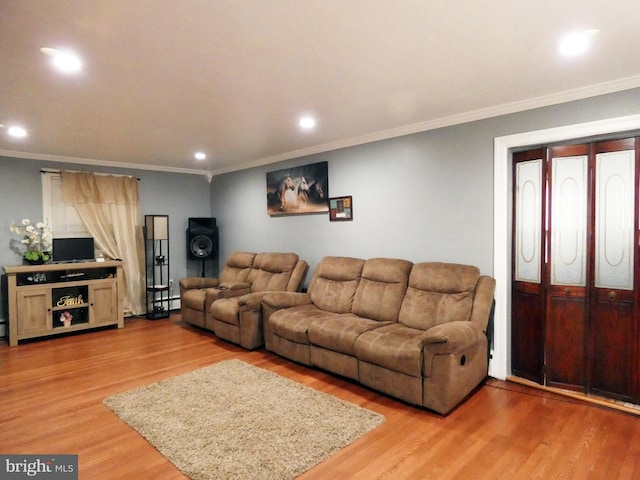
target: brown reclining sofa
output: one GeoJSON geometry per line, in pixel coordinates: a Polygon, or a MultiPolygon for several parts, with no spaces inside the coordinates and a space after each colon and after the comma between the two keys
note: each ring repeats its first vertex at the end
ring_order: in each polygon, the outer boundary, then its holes
{"type": "Polygon", "coordinates": [[[495,279],[481,275],[477,267],[439,262],[415,263],[400,259],[378,258],[366,260],[344,257],[325,257],[315,269],[307,293],[271,292],[261,296],[261,306],[245,303],[244,308],[262,309],[266,349],[302,364],[317,367],[355,380],[367,386],[413,404],[446,414],[467,397],[488,375],[488,342],[486,332],[492,311],[495,279]]]}

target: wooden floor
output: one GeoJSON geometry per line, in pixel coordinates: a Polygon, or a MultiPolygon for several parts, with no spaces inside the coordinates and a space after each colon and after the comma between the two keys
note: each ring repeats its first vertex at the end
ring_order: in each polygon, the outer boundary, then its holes
{"type": "Polygon", "coordinates": [[[128,319],[124,329],[112,329],[22,344],[17,347],[0,346],[0,454],[79,454],[79,479],[186,479],[174,466],[101,403],[106,396],[234,357],[385,415],[386,423],[301,476],[300,480],[449,479],[640,479],[640,418],[519,385],[491,379],[449,416],[443,417],[389,398],[346,380],[284,360],[264,350],[249,352],[182,323],[178,314],[167,320],[128,319]]]}

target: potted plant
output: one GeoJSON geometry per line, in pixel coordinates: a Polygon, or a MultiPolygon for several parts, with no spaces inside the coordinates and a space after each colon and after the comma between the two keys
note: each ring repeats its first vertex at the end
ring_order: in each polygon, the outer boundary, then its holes
{"type": "Polygon", "coordinates": [[[52,229],[46,224],[40,221],[33,226],[29,219],[23,219],[19,225],[12,221],[10,228],[10,232],[23,236],[21,243],[26,245],[26,250],[22,258],[28,263],[36,265],[46,263],[51,259],[52,243],[52,229]]]}

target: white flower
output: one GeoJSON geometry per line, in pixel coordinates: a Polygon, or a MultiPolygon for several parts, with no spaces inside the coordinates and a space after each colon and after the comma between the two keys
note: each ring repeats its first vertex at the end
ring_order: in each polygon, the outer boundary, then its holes
{"type": "Polygon", "coordinates": [[[31,224],[30,220],[26,218],[22,220],[19,226],[13,221],[10,226],[10,231],[15,234],[23,236],[19,243],[26,245],[25,257],[30,259],[41,258],[47,261],[52,249],[52,229],[44,222],[38,222],[35,226],[31,224]]]}

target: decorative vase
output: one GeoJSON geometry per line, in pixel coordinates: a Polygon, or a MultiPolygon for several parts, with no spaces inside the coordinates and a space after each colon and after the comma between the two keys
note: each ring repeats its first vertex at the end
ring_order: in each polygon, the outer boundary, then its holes
{"type": "Polygon", "coordinates": [[[45,263],[46,263],[41,257],[35,260],[29,259],[23,257],[23,261],[28,264],[33,265],[41,265],[45,263]]]}
{"type": "Polygon", "coordinates": [[[51,258],[51,254],[47,252],[44,253],[47,255],[47,260],[44,260],[44,259],[41,253],[37,258],[38,259],[30,259],[23,256],[23,261],[28,264],[33,265],[42,265],[46,263],[48,263],[51,258]]]}

